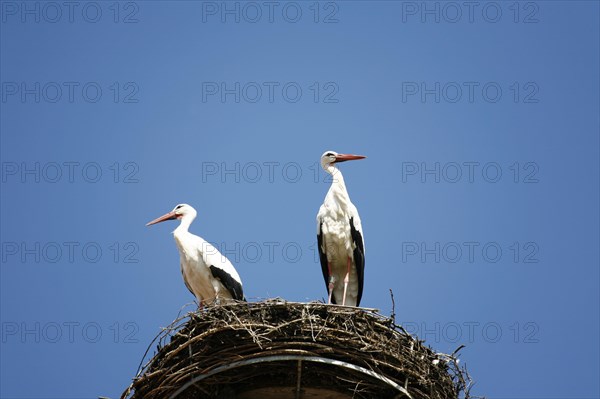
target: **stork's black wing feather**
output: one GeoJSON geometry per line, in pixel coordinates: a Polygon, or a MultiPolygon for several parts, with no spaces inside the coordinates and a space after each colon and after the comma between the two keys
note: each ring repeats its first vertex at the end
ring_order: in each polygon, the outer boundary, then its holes
{"type": "Polygon", "coordinates": [[[354,223],[354,219],[352,216],[349,221],[351,229],[351,236],[353,241],[355,245],[355,248],[353,252],[354,260],[356,268],[358,283],[357,308],[360,304],[363,291],[365,259],[364,252],[364,244],[362,236],[360,232],[355,228],[354,223]]]}
{"type": "Polygon", "coordinates": [[[211,274],[212,272],[213,277],[217,278],[230,293],[233,299],[238,300],[245,300],[241,283],[235,279],[228,273],[222,269],[214,266],[210,266],[211,274]]]}
{"type": "MultiPolygon", "coordinates": [[[[329,269],[327,257],[323,250],[323,230],[322,232],[323,223],[321,222],[319,226],[319,231],[317,236],[318,244],[318,249],[321,266],[324,279],[326,287],[326,291],[329,296],[329,280],[330,278],[329,273],[329,269]]],[[[332,294],[331,303],[336,304],[334,296],[332,294]]]]}

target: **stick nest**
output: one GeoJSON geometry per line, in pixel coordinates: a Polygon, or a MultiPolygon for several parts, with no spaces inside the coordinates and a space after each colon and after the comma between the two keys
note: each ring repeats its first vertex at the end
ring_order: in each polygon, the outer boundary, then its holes
{"type": "Polygon", "coordinates": [[[380,315],[373,309],[346,307],[316,303],[292,303],[277,299],[253,303],[231,302],[188,314],[176,320],[160,333],[150,347],[158,340],[157,353],[138,372],[132,383],[122,395],[121,399],[188,398],[214,398],[218,399],[249,398],[382,398],[443,399],[468,398],[471,382],[465,369],[460,368],[456,357],[435,352],[395,323],[394,319],[380,315]]]}

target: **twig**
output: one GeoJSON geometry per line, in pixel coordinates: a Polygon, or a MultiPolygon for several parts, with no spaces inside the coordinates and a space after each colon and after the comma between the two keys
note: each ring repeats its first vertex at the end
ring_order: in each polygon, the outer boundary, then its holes
{"type": "Polygon", "coordinates": [[[391,298],[392,304],[392,309],[390,317],[390,318],[395,326],[396,323],[396,318],[395,320],[396,315],[395,310],[395,303],[393,291],[391,288],[389,290],[391,298]]]}

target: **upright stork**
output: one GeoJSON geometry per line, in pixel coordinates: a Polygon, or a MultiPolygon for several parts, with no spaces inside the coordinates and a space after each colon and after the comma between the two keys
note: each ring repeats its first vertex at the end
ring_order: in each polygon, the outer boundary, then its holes
{"type": "Polygon", "coordinates": [[[180,224],[173,232],[176,244],[180,254],[180,265],[184,283],[191,293],[195,295],[201,307],[205,304],[231,299],[244,300],[242,282],[237,272],[229,260],[224,256],[211,244],[200,237],[188,232],[189,227],[197,215],[196,209],[186,204],[179,204],[170,212],[148,223],[147,226],[169,220],[181,220],[180,224]]]}
{"type": "Polygon", "coordinates": [[[333,151],[326,151],[321,158],[321,167],[332,176],[332,184],[317,215],[317,236],[320,261],[324,278],[328,291],[328,303],[356,306],[360,305],[363,290],[364,276],[365,253],[361,222],[356,208],[350,200],[341,171],[336,167],[337,163],[353,160],[365,159],[363,155],[339,154],[333,151]]]}

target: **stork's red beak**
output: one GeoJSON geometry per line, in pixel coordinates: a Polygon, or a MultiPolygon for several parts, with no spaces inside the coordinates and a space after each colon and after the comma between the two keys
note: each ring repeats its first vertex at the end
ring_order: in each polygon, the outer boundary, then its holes
{"type": "Polygon", "coordinates": [[[338,154],[335,161],[336,163],[348,161],[353,160],[358,160],[366,158],[366,156],[349,154],[338,154]]]}
{"type": "Polygon", "coordinates": [[[177,219],[178,215],[174,214],[176,213],[172,211],[158,218],[153,220],[146,224],[146,226],[148,226],[159,223],[164,221],[177,219]]]}

